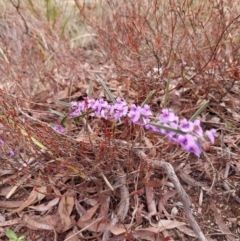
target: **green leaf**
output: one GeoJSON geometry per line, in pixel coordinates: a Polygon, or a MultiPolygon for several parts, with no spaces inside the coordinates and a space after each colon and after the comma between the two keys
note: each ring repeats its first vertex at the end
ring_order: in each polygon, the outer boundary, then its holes
{"type": "Polygon", "coordinates": [[[61,125],[65,127],[65,123],[68,118],[68,115],[64,116],[60,123],[61,125]]]}
{"type": "Polygon", "coordinates": [[[67,107],[71,107],[71,104],[63,101],[57,101],[56,100],[57,104],[67,107]]]}
{"type": "Polygon", "coordinates": [[[227,129],[231,129],[232,128],[232,124],[230,122],[226,122],[226,125],[227,129]]]}
{"type": "Polygon", "coordinates": [[[101,84],[105,90],[107,94],[111,100],[114,105],[116,102],[116,101],[114,97],[109,89],[106,85],[104,81],[103,82],[103,78],[102,80],[99,76],[97,76],[98,80],[101,84]]]}
{"type": "Polygon", "coordinates": [[[61,117],[62,117],[66,116],[61,112],[51,109],[50,108],[50,112],[57,115],[61,117]]]}
{"type": "Polygon", "coordinates": [[[173,128],[169,127],[159,124],[150,122],[150,123],[147,124],[160,128],[161,129],[162,129],[173,132],[178,133],[176,134],[181,134],[185,135],[186,133],[178,129],[173,128]]]}
{"type": "Polygon", "coordinates": [[[194,122],[193,121],[204,111],[202,110],[205,110],[209,103],[209,101],[206,101],[194,114],[190,119],[190,121],[194,122]]]}
{"type": "Polygon", "coordinates": [[[13,239],[17,240],[18,237],[17,236],[14,231],[13,231],[9,229],[6,231],[6,236],[9,238],[15,240],[13,239]]]}
{"type": "Polygon", "coordinates": [[[151,91],[141,105],[142,108],[145,104],[147,104],[148,103],[152,96],[155,92],[155,90],[151,91]]]}
{"type": "Polygon", "coordinates": [[[25,235],[23,235],[19,237],[18,240],[19,241],[24,241],[25,237],[25,235]]]}

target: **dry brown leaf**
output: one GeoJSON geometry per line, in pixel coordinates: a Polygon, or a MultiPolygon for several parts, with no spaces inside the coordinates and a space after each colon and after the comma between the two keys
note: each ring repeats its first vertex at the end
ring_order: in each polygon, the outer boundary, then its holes
{"type": "Polygon", "coordinates": [[[32,204],[41,200],[45,197],[46,190],[46,186],[43,186],[37,189],[38,190],[33,189],[29,196],[19,208],[13,210],[12,213],[19,212],[23,210],[25,208],[32,204]]]}
{"type": "Polygon", "coordinates": [[[45,222],[48,223],[54,227],[56,230],[56,227],[60,224],[61,227],[61,218],[59,214],[57,213],[52,215],[47,215],[43,218],[47,221],[45,222]]]}
{"type": "Polygon", "coordinates": [[[164,241],[164,236],[158,232],[156,233],[142,229],[143,230],[139,230],[133,231],[133,237],[136,239],[142,239],[140,240],[144,239],[150,241],[164,241]]]}
{"type": "Polygon", "coordinates": [[[217,224],[219,228],[222,232],[223,233],[227,235],[225,235],[227,240],[230,241],[236,241],[236,238],[235,240],[234,235],[231,235],[231,232],[227,225],[225,224],[223,219],[222,218],[219,214],[218,210],[215,205],[213,201],[212,200],[210,206],[214,214],[215,219],[217,224]]]}
{"type": "Polygon", "coordinates": [[[136,239],[141,239],[152,241],[163,241],[164,239],[163,235],[156,229],[147,229],[149,228],[144,229],[140,229],[132,231],[132,233],[127,233],[127,232],[126,228],[122,227],[118,227],[114,226],[116,227],[109,227],[109,229],[115,236],[108,240],[116,241],[114,240],[124,240],[125,237],[128,236],[130,237],[130,235],[136,239]],[[121,237],[122,239],[119,238],[121,237]]]}
{"type": "Polygon", "coordinates": [[[109,209],[109,207],[110,197],[105,195],[100,199],[104,199],[103,200],[101,204],[100,210],[98,216],[98,218],[105,217],[107,217],[109,209]]]}
{"type": "Polygon", "coordinates": [[[72,221],[68,213],[67,209],[68,203],[66,202],[67,198],[66,196],[63,196],[60,201],[59,204],[58,209],[58,213],[60,217],[61,221],[58,225],[57,224],[56,230],[58,233],[62,233],[66,231],[72,227],[73,225],[72,221]]]}
{"type": "Polygon", "coordinates": [[[176,195],[177,193],[177,191],[175,190],[171,191],[170,191],[163,195],[160,199],[158,205],[158,211],[161,215],[162,212],[162,210],[167,217],[169,216],[169,214],[165,208],[166,207],[164,207],[169,198],[170,198],[176,195]]]}
{"type": "Polygon", "coordinates": [[[150,150],[150,154],[149,152],[150,156],[155,156],[156,154],[156,148],[152,143],[149,138],[148,139],[145,135],[144,140],[144,141],[146,145],[150,150]]]}
{"type": "Polygon", "coordinates": [[[188,236],[193,237],[197,237],[194,231],[185,225],[177,227],[177,229],[188,236]]]}
{"type": "Polygon", "coordinates": [[[99,219],[93,219],[82,221],[79,219],[77,222],[77,226],[82,229],[84,228],[89,231],[94,232],[102,232],[109,227],[109,224],[106,223],[104,219],[100,218],[98,222],[97,220],[99,219]]]}
{"type": "Polygon", "coordinates": [[[73,209],[74,205],[74,197],[72,196],[67,196],[66,199],[66,204],[65,202],[66,208],[68,215],[70,215],[73,209]]]}
{"type": "Polygon", "coordinates": [[[118,225],[114,226],[111,226],[107,229],[109,229],[109,232],[110,230],[112,234],[117,235],[124,233],[127,231],[126,228],[126,227],[118,225]]]}
{"type": "Polygon", "coordinates": [[[86,211],[82,205],[76,200],[78,199],[75,199],[75,207],[80,217],[82,217],[86,212],[86,211]]]}
{"type": "Polygon", "coordinates": [[[84,222],[91,219],[97,210],[100,204],[98,204],[96,205],[92,208],[86,211],[86,213],[77,221],[81,222],[84,222]]]}
{"type": "Polygon", "coordinates": [[[146,197],[147,201],[148,211],[150,215],[155,215],[157,212],[155,200],[154,195],[154,191],[152,187],[147,187],[146,185],[145,189],[146,197]]]}
{"type": "Polygon", "coordinates": [[[0,208],[11,208],[9,209],[13,208],[17,208],[20,207],[23,203],[25,201],[0,201],[0,208]]]}
{"type": "Polygon", "coordinates": [[[47,223],[44,217],[38,216],[23,215],[21,222],[21,224],[33,230],[52,230],[53,228],[53,226],[47,223]]]}
{"type": "Polygon", "coordinates": [[[17,219],[12,219],[4,222],[0,222],[0,227],[10,226],[18,224],[22,221],[21,220],[20,218],[15,218],[17,219]]]}
{"type": "Polygon", "coordinates": [[[143,230],[147,230],[153,232],[160,232],[166,229],[171,229],[176,228],[180,226],[186,225],[186,223],[177,221],[178,220],[168,220],[163,219],[159,220],[157,224],[152,227],[146,228],[143,230]]]}
{"type": "Polygon", "coordinates": [[[53,207],[54,206],[58,204],[60,198],[56,198],[52,200],[46,204],[42,204],[37,206],[29,206],[29,208],[34,209],[34,210],[42,212],[43,211],[47,211],[53,207]]]}
{"type": "Polygon", "coordinates": [[[0,191],[0,196],[7,196],[7,195],[13,187],[12,186],[8,186],[8,187],[1,188],[0,191]]]}

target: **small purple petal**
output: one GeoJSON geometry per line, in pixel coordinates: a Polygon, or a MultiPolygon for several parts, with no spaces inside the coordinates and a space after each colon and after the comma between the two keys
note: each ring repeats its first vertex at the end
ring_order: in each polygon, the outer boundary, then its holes
{"type": "Polygon", "coordinates": [[[62,134],[64,133],[64,128],[60,125],[58,124],[54,126],[53,129],[62,134]]]}
{"type": "Polygon", "coordinates": [[[211,130],[205,132],[205,136],[207,136],[207,137],[213,145],[214,143],[214,136],[216,132],[216,130],[215,129],[211,129],[211,130]]]}
{"type": "Polygon", "coordinates": [[[161,115],[160,113],[159,119],[161,123],[166,123],[171,122],[175,120],[175,116],[174,113],[171,112],[167,109],[163,109],[161,115]]]}
{"type": "Polygon", "coordinates": [[[16,154],[12,151],[14,150],[10,150],[9,154],[8,152],[9,157],[12,157],[16,154]]]}
{"type": "Polygon", "coordinates": [[[179,127],[181,131],[185,132],[189,132],[193,131],[194,125],[191,121],[186,121],[188,120],[184,119],[180,122],[180,126],[179,127]]]}
{"type": "Polygon", "coordinates": [[[185,134],[187,135],[181,135],[178,137],[178,141],[182,147],[184,149],[188,152],[192,152],[197,156],[199,157],[201,153],[201,148],[197,144],[193,136],[189,134],[185,134]]]}
{"type": "Polygon", "coordinates": [[[201,120],[197,119],[193,122],[193,132],[198,135],[201,136],[203,135],[203,131],[200,125],[200,121],[201,120]]]}

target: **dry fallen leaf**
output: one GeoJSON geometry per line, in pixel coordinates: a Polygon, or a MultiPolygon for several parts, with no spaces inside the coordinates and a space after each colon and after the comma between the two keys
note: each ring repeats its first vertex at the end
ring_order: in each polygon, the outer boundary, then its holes
{"type": "Polygon", "coordinates": [[[0,201],[0,208],[8,208],[6,209],[10,208],[9,209],[13,208],[17,208],[21,206],[22,205],[24,201],[0,201]]]}
{"type": "Polygon", "coordinates": [[[42,186],[42,187],[36,189],[34,188],[27,199],[28,200],[25,200],[23,204],[18,208],[13,210],[12,213],[19,212],[23,210],[25,208],[34,203],[42,200],[45,196],[46,190],[46,186],[42,186]]]}
{"type": "Polygon", "coordinates": [[[18,224],[22,221],[21,220],[20,218],[15,218],[17,219],[12,219],[4,222],[0,222],[0,227],[10,226],[18,224]]]}
{"type": "Polygon", "coordinates": [[[91,219],[95,213],[99,206],[99,204],[96,205],[92,208],[86,211],[85,215],[84,213],[83,216],[77,221],[82,223],[84,222],[91,219]]]}
{"type": "Polygon", "coordinates": [[[163,195],[160,199],[158,205],[158,212],[161,214],[163,211],[166,217],[167,215],[167,217],[170,216],[166,209],[164,208],[166,207],[164,207],[169,198],[170,198],[176,195],[177,194],[176,190],[172,190],[174,191],[170,191],[163,195]]]}
{"type": "MultiPolygon", "coordinates": [[[[156,241],[163,241],[165,240],[162,234],[153,232],[147,230],[141,229],[143,230],[136,230],[130,233],[122,233],[114,236],[115,237],[110,238],[109,241],[121,241],[126,239],[127,236],[130,239],[128,240],[133,240],[133,238],[138,239],[136,240],[141,240],[156,241]]],[[[126,232],[126,230],[124,231],[126,232]]]]}
{"type": "MultiPolygon", "coordinates": [[[[56,231],[59,233],[62,233],[70,229],[73,225],[72,221],[68,212],[67,208],[69,204],[67,202],[67,197],[65,196],[63,196],[60,201],[59,204],[58,209],[58,213],[60,217],[60,221],[61,220],[56,227],[56,231]]],[[[74,199],[73,202],[74,204],[74,199]]]]}
{"type": "Polygon", "coordinates": [[[58,204],[60,198],[54,198],[54,199],[47,203],[48,204],[43,204],[35,206],[30,206],[28,207],[37,211],[44,212],[42,211],[47,211],[53,207],[58,204]]]}
{"type": "Polygon", "coordinates": [[[40,216],[36,216],[32,215],[33,216],[27,215],[23,215],[23,216],[21,220],[21,224],[33,230],[52,230],[53,228],[53,226],[48,223],[45,218],[40,216]]]}

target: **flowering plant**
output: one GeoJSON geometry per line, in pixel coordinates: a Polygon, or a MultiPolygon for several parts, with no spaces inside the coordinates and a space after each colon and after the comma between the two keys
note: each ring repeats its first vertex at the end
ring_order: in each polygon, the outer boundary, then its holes
{"type": "Polygon", "coordinates": [[[125,102],[119,98],[116,99],[115,103],[111,105],[106,100],[100,99],[98,100],[87,98],[83,101],[79,102],[71,102],[71,107],[73,111],[69,116],[73,118],[83,115],[87,112],[92,116],[101,117],[105,119],[116,120],[121,122],[122,118],[126,118],[136,125],[143,126],[146,130],[150,130],[156,133],[159,133],[167,136],[170,141],[179,143],[185,151],[194,153],[195,155],[199,157],[202,151],[202,146],[205,141],[210,141],[213,145],[214,141],[214,136],[217,130],[213,129],[209,130],[204,133],[200,125],[200,120],[196,119],[193,121],[185,119],[180,120],[178,116],[177,116],[167,108],[163,109],[157,119],[157,122],[153,123],[151,122],[152,114],[150,107],[147,103],[142,106],[137,106],[134,104],[129,108],[126,102],[125,102]]]}

